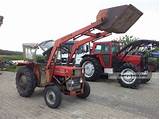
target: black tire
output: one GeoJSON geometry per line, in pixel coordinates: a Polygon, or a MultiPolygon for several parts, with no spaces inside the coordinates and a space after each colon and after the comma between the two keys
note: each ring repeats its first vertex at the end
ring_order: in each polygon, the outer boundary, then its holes
{"type": "Polygon", "coordinates": [[[51,86],[47,86],[45,89],[44,94],[44,98],[46,103],[48,107],[53,108],[58,108],[56,107],[60,106],[62,99],[62,97],[60,89],[55,85],[51,86]]]}
{"type": "Polygon", "coordinates": [[[138,77],[138,72],[135,67],[131,64],[130,63],[126,63],[124,64],[120,67],[119,72],[117,79],[121,86],[127,88],[132,88],[133,89],[138,88],[138,87],[140,83],[139,76],[138,77]],[[125,73],[127,72],[131,72],[130,73],[129,75],[125,77],[125,73]],[[127,80],[128,76],[130,76],[131,75],[130,79],[127,80]]]}
{"type": "Polygon", "coordinates": [[[142,84],[145,83],[149,82],[151,80],[152,74],[153,73],[149,72],[148,73],[145,79],[142,79],[141,82],[142,84]]]}
{"type": "Polygon", "coordinates": [[[101,65],[100,65],[98,60],[92,57],[84,57],[80,64],[81,67],[85,67],[83,66],[87,64],[87,63],[91,63],[94,67],[94,71],[93,75],[89,76],[88,77],[86,73],[85,75],[85,80],[90,81],[95,81],[99,78],[102,73],[102,70],[101,65]]]}
{"type": "Polygon", "coordinates": [[[83,92],[82,94],[78,95],[77,96],[77,97],[82,98],[87,98],[90,94],[90,88],[89,83],[85,81],[84,83],[83,92]]]}
{"type": "Polygon", "coordinates": [[[37,81],[36,80],[33,72],[30,68],[24,67],[20,67],[17,72],[16,75],[16,87],[18,92],[20,96],[25,97],[30,97],[33,93],[36,86],[37,81]]]}

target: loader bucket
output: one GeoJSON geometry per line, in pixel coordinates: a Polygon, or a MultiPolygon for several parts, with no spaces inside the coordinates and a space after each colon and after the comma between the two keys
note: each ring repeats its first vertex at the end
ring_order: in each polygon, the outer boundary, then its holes
{"type": "Polygon", "coordinates": [[[110,8],[106,9],[100,10],[96,18],[97,21],[101,20],[102,21],[102,25],[101,23],[97,28],[97,29],[109,32],[112,33],[110,32],[117,33],[125,33],[137,20],[141,17],[143,13],[136,8],[132,5],[131,4],[129,5],[124,5],[110,8]]]}
{"type": "Polygon", "coordinates": [[[4,17],[0,16],[0,27],[3,22],[3,18],[4,17]]]}

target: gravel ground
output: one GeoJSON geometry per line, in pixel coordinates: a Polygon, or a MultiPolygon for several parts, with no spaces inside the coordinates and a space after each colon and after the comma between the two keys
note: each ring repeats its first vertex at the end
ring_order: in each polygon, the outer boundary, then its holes
{"type": "Polygon", "coordinates": [[[19,96],[16,89],[15,82],[15,73],[1,72],[0,79],[0,119],[132,119],[130,118],[137,119],[158,119],[159,115],[159,77],[158,79],[159,73],[154,73],[151,80],[148,84],[144,84],[139,87],[139,89],[130,89],[124,88],[119,85],[116,80],[110,79],[106,80],[102,79],[96,82],[89,82],[91,87],[91,93],[88,98],[84,100],[73,97],[63,95],[62,105],[57,109],[52,109],[47,106],[44,101],[43,96],[43,88],[36,88],[35,92],[32,97],[28,98],[24,98],[19,96]]]}

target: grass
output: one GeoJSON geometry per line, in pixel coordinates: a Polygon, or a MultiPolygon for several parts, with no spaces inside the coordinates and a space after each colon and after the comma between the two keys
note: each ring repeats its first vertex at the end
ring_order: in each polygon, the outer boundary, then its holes
{"type": "Polygon", "coordinates": [[[8,67],[3,69],[3,71],[16,72],[17,68],[17,66],[15,65],[10,65],[12,66],[8,66],[8,67]]]}
{"type": "Polygon", "coordinates": [[[0,60],[22,60],[23,59],[23,55],[0,55],[0,60]]]}
{"type": "MultiPolygon", "coordinates": [[[[0,55],[0,60],[3,61],[17,60],[23,60],[23,55],[0,55]]],[[[15,65],[11,65],[6,67],[2,69],[0,69],[2,71],[16,72],[17,70],[17,66],[15,65]]]]}

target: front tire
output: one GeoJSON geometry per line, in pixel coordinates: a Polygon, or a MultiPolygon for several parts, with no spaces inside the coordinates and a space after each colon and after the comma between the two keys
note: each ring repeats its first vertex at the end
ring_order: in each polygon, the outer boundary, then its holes
{"type": "Polygon", "coordinates": [[[147,74],[144,76],[147,78],[142,79],[141,82],[142,84],[146,83],[150,81],[152,76],[152,72],[150,72],[146,71],[147,74]]]}
{"type": "Polygon", "coordinates": [[[47,86],[45,89],[44,94],[44,98],[46,103],[48,107],[52,108],[56,108],[60,106],[62,99],[62,97],[60,89],[55,85],[53,86],[47,86]]]}
{"type": "Polygon", "coordinates": [[[90,94],[90,88],[89,83],[85,81],[84,84],[83,89],[83,93],[79,95],[77,95],[77,97],[82,98],[87,98],[90,94]]]}
{"type": "Polygon", "coordinates": [[[85,80],[89,81],[93,81],[97,80],[100,76],[102,71],[102,69],[97,59],[96,59],[92,57],[84,57],[82,61],[81,62],[80,66],[85,69],[84,76],[85,74],[85,80]]]}
{"type": "Polygon", "coordinates": [[[18,92],[20,96],[24,97],[28,97],[32,95],[36,86],[36,80],[33,72],[30,68],[26,67],[20,67],[17,72],[16,75],[16,87],[18,92]]]}
{"type": "Polygon", "coordinates": [[[119,74],[117,79],[121,86],[124,87],[129,88],[133,88],[134,89],[138,87],[140,83],[140,80],[139,80],[136,68],[131,64],[130,63],[126,63],[121,66],[123,67],[120,67],[119,74]]]}

